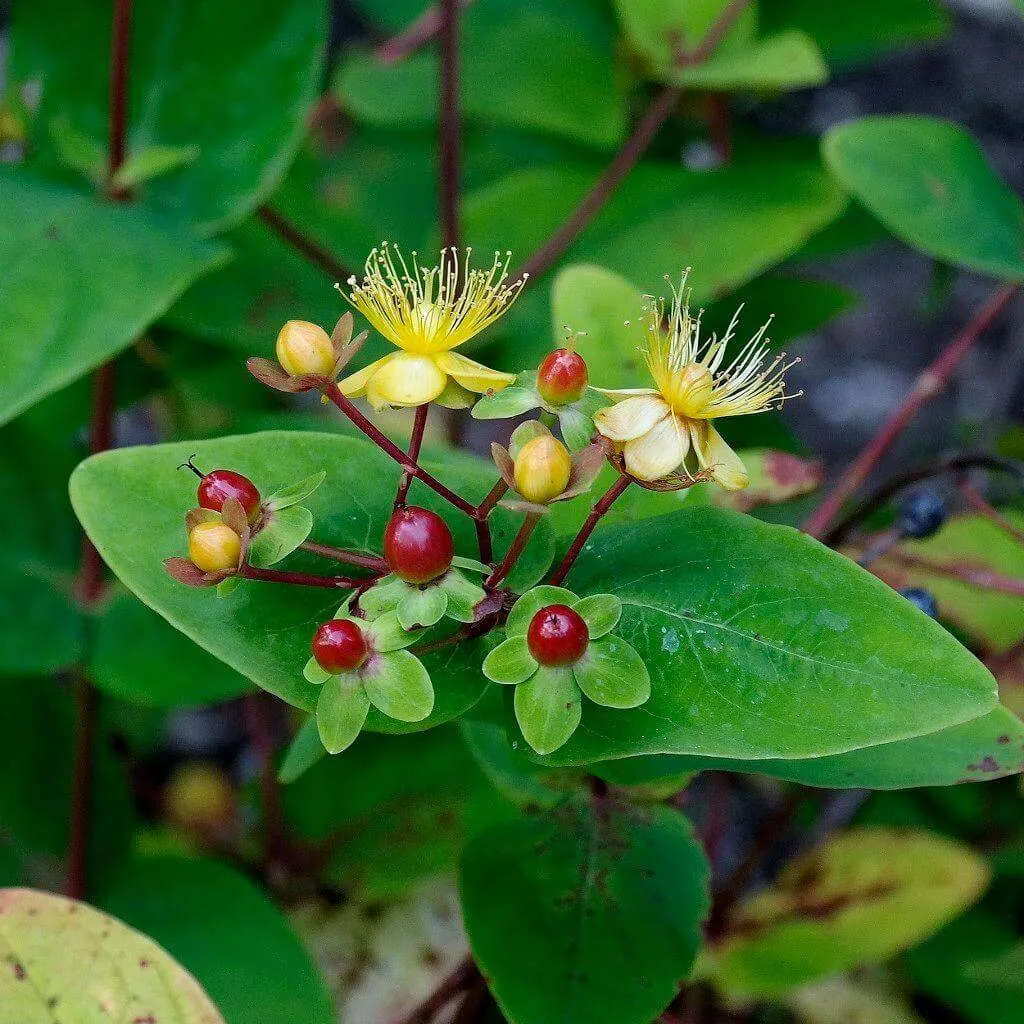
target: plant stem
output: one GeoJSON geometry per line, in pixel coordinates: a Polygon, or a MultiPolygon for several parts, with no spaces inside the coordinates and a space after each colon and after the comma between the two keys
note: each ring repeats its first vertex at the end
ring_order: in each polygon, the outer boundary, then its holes
{"type": "Polygon", "coordinates": [[[540,513],[527,513],[505,556],[497,567],[484,582],[485,588],[495,588],[505,579],[523,552],[530,538],[540,519],[540,513]]]}
{"type": "Polygon", "coordinates": [[[345,282],[351,275],[351,271],[343,264],[332,256],[330,252],[306,235],[291,222],[266,203],[257,208],[257,217],[276,234],[314,265],[323,271],[336,282],[345,282]]]}
{"type": "Polygon", "coordinates": [[[960,483],[960,489],[971,508],[997,526],[1019,543],[1024,544],[1024,531],[1009,520],[997,509],[992,506],[969,480],[963,479],[960,483]]]}
{"type": "Polygon", "coordinates": [[[997,290],[964,328],[951,341],[931,364],[919,375],[903,403],[868,443],[831,491],[803,525],[804,531],[814,537],[823,538],[845,503],[859,488],[875,468],[882,457],[923,407],[945,388],[952,373],[981,336],[1017,294],[1020,284],[1009,284],[997,290]]]}
{"type": "Polygon", "coordinates": [[[387,563],[382,557],[353,550],[337,548],[311,541],[305,541],[299,546],[302,550],[343,563],[366,568],[379,572],[388,572],[387,563]]]}
{"type": "Polygon", "coordinates": [[[488,564],[493,563],[493,548],[489,526],[487,521],[491,513],[501,499],[508,491],[508,485],[500,478],[477,507],[476,524],[477,537],[481,562],[488,564]]]}
{"type": "Polygon", "coordinates": [[[242,578],[275,583],[331,589],[363,589],[372,582],[374,578],[360,579],[344,576],[333,576],[327,577],[293,571],[287,571],[263,568],[245,564],[239,570],[238,575],[242,578]]]}
{"type": "Polygon", "coordinates": [[[260,795],[263,818],[266,868],[281,864],[288,860],[288,836],[275,762],[277,747],[273,716],[275,711],[268,694],[256,693],[245,697],[244,714],[247,730],[260,760],[260,795]]]}
{"type": "Polygon", "coordinates": [[[928,573],[956,579],[968,585],[1011,595],[1024,597],[1024,579],[1006,576],[977,566],[958,562],[945,563],[897,550],[888,553],[885,557],[892,562],[928,573]]]}
{"type": "MultiPolygon", "coordinates": [[[[75,731],[73,751],[65,891],[70,898],[83,899],[88,893],[87,861],[91,818],[94,752],[97,727],[98,695],[80,665],[75,674],[75,731]]],[[[128,194],[113,187],[113,179],[124,162],[126,149],[130,35],[132,0],[114,0],[109,70],[109,121],[107,190],[111,200],[122,201],[129,199],[128,194]]],[[[112,446],[117,364],[111,359],[94,372],[88,448],[93,455],[112,446]]],[[[76,590],[86,606],[99,602],[104,590],[104,569],[101,555],[85,534],[76,590]]]]}
{"type": "MultiPolygon", "coordinates": [[[[425,429],[429,407],[429,403],[421,405],[416,408],[413,427],[409,447],[407,453],[409,459],[418,465],[418,460],[425,429]]],[[[394,503],[395,510],[405,506],[408,493],[413,477],[412,473],[406,468],[402,475],[394,503]]]]}
{"type": "MultiPolygon", "coordinates": [[[[656,94],[631,135],[616,154],[606,169],[577,206],[544,244],[530,256],[513,277],[537,279],[553,266],[603,206],[636,165],[668,119],[683,93],[682,86],[668,85],[656,94]]],[[[695,67],[707,60],[752,0],[731,0],[694,50],[680,54],[678,60],[679,67],[695,67]]]]}
{"type": "Polygon", "coordinates": [[[633,481],[631,477],[621,474],[596,503],[577,534],[550,581],[551,585],[558,585],[564,580],[600,519],[605,515],[612,505],[633,481]]]}
{"type": "Polygon", "coordinates": [[[458,248],[460,239],[459,216],[461,121],[459,98],[459,61],[458,41],[460,0],[440,0],[440,107],[439,111],[440,141],[439,208],[442,227],[443,245],[450,250],[458,248]]]}
{"type": "Polygon", "coordinates": [[[477,511],[476,507],[452,491],[409,458],[408,454],[396,445],[359,411],[351,401],[340,390],[335,383],[326,380],[321,388],[330,401],[352,421],[354,425],[376,444],[398,464],[411,472],[413,476],[420,480],[456,508],[472,518],[476,519],[477,511]]]}
{"type": "Polygon", "coordinates": [[[460,993],[468,990],[481,976],[472,956],[468,955],[457,966],[420,1005],[402,1019],[398,1024],[427,1024],[460,993]]]}
{"type": "MultiPolygon", "coordinates": [[[[439,6],[434,6],[427,9],[401,33],[379,45],[375,51],[376,58],[386,65],[395,64],[405,59],[436,36],[442,28],[442,12],[439,6]]],[[[458,0],[459,6],[467,9],[475,0],[458,0]]]]}

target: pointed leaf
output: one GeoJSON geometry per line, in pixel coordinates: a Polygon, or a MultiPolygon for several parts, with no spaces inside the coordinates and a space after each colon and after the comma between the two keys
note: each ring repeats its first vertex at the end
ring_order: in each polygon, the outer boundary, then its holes
{"type": "Polygon", "coordinates": [[[322,760],[327,753],[320,738],[316,716],[311,714],[305,721],[290,743],[278,771],[278,781],[285,785],[293,783],[307,771],[322,760]]]}
{"type": "Polygon", "coordinates": [[[311,494],[322,485],[327,476],[327,472],[324,469],[297,482],[282,488],[274,492],[266,498],[266,504],[275,509],[283,509],[300,502],[311,494]]]}
{"type": "Polygon", "coordinates": [[[307,540],[313,528],[313,515],[306,506],[292,504],[269,513],[269,522],[257,532],[250,543],[248,556],[251,563],[259,567],[268,567],[288,556],[307,540]]]}

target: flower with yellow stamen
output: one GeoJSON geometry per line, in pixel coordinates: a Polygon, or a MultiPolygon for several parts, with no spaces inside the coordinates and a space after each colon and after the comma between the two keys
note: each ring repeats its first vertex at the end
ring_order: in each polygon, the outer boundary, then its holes
{"type": "Polygon", "coordinates": [[[388,355],[339,382],[342,392],[350,398],[365,397],[375,409],[418,406],[433,401],[452,408],[465,408],[474,403],[473,395],[499,391],[515,380],[514,375],[497,372],[453,351],[498,319],[512,304],[525,283],[525,277],[507,284],[510,253],[496,255],[488,271],[470,267],[471,248],[462,256],[454,249],[442,251],[440,265],[429,268],[420,267],[415,251],[408,263],[398,247],[384,243],[369,254],[361,283],[355,277],[349,278],[350,294],[342,293],[381,335],[401,350],[388,355]]]}
{"type": "Polygon", "coordinates": [[[594,426],[621,454],[626,472],[639,480],[654,483],[680,470],[692,481],[693,475],[685,464],[692,450],[695,466],[728,490],[745,488],[750,480],[743,463],[710,422],[719,417],[757,414],[779,407],[787,398],[783,377],[790,364],[782,354],[768,362],[767,324],[746,343],[726,369],[722,369],[728,343],[732,338],[739,314],[738,310],[723,338],[701,339],[699,317],[690,316],[684,275],[678,289],[673,288],[673,300],[666,325],[664,301],[651,299],[645,309],[646,336],[643,354],[656,388],[601,391],[620,401],[595,413],[594,426]]]}

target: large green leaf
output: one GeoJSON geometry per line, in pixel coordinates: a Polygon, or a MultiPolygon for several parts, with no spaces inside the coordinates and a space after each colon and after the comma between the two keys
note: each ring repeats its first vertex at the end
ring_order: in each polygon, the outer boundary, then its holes
{"type": "Polygon", "coordinates": [[[0,973],[0,1020],[5,1024],[44,1024],[51,1021],[90,1022],[158,1021],[162,1024],[224,1024],[224,1019],[197,982],[154,941],[91,907],[57,895],[25,889],[1,889],[0,894],[0,951],[5,968],[0,973]]]}
{"type": "Polygon", "coordinates": [[[771,759],[745,761],[732,759],[661,755],[612,761],[593,769],[612,783],[635,784],[676,777],[685,772],[720,770],[761,774],[813,786],[886,790],[953,785],[959,783],[988,781],[1024,771],[1024,724],[1005,707],[998,707],[979,718],[926,735],[815,758],[771,759]]]}
{"type": "Polygon", "coordinates": [[[157,939],[200,981],[222,1011],[227,1024],[296,1024],[330,1024],[334,1017],[324,985],[308,955],[278,909],[246,877],[217,862],[170,857],[150,857],[129,862],[108,873],[95,896],[97,905],[157,939]]]}
{"type": "MultiPolygon", "coordinates": [[[[588,4],[551,0],[535,0],[529,5],[485,3],[474,6],[463,16],[460,77],[463,108],[468,118],[549,132],[601,148],[612,148],[623,136],[626,116],[625,98],[616,80],[611,27],[588,4]],[[495,65],[495,54],[501,54],[500,68],[495,65]]],[[[432,123],[438,114],[438,61],[435,50],[426,50],[390,66],[382,63],[372,51],[351,54],[342,65],[334,88],[344,107],[362,121],[382,126],[417,127],[432,123]]]]}
{"type": "Polygon", "coordinates": [[[669,80],[688,87],[715,90],[738,90],[745,89],[770,91],[805,88],[824,84],[828,78],[828,70],[816,43],[808,34],[798,30],[789,30],[759,39],[742,52],[716,53],[704,63],[691,68],[684,68],[668,75],[669,80]]]}
{"type": "Polygon", "coordinates": [[[997,175],[975,140],[957,125],[933,118],[905,115],[866,118],[849,122],[829,131],[822,143],[823,154],[834,175],[900,239],[934,257],[981,272],[1012,279],[1024,278],[1024,205],[997,175]]]}
{"type": "Polygon", "coordinates": [[[4,423],[38,400],[75,380],[131,344],[196,278],[223,260],[224,251],[195,237],[190,231],[152,214],[100,200],[38,180],[14,168],[0,171],[0,300],[0,421],[4,423]]]}
{"type": "Polygon", "coordinates": [[[668,1003],[688,975],[699,941],[701,923],[707,908],[707,870],[702,851],[684,817],[667,807],[638,807],[599,797],[592,799],[574,798],[529,821],[492,829],[471,843],[464,858],[461,883],[463,913],[473,952],[506,1017],[515,1024],[648,1024],[668,1003]]]}
{"type": "MultiPolygon", "coordinates": [[[[99,455],[85,462],[73,475],[70,489],[75,510],[109,566],[140,598],[203,647],[264,688],[309,711],[314,707],[319,690],[301,676],[315,624],[332,616],[342,600],[340,591],[246,582],[225,598],[177,584],[163,569],[162,558],[184,553],[183,515],[194,502],[193,483],[174,468],[195,452],[199,465],[232,468],[251,477],[263,493],[326,468],[329,478],[308,500],[316,521],[312,538],[335,546],[379,549],[400,473],[390,459],[366,441],[330,434],[269,432],[216,440],[124,449],[99,455]]],[[[417,725],[405,725],[371,712],[370,727],[384,731],[415,731],[455,717],[480,698],[486,683],[476,659],[460,660],[473,645],[450,647],[424,659],[435,680],[436,702],[432,716],[417,725]]],[[[497,476],[492,466],[464,456],[435,469],[471,501],[482,498],[497,476]]],[[[554,545],[550,526],[545,523],[539,527],[512,581],[520,586],[533,583],[549,564],[554,545]]],[[[410,499],[442,512],[454,531],[459,552],[474,556],[473,526],[466,516],[447,507],[417,482],[410,499]]],[[[492,519],[497,551],[507,548],[521,517],[500,508],[492,519]]],[[[281,564],[327,575],[335,574],[338,565],[298,553],[281,564]]]]}
{"type": "MultiPolygon", "coordinates": [[[[197,147],[197,158],[179,169],[149,182],[142,191],[146,202],[209,227],[239,220],[259,204],[280,180],[303,133],[307,114],[319,92],[327,34],[326,0],[302,0],[284,5],[274,0],[217,0],[199,5],[191,0],[139,0],[133,6],[128,138],[129,154],[156,146],[197,147]]],[[[34,140],[46,161],[54,161],[53,121],[58,115],[85,137],[105,142],[107,133],[111,7],[98,2],[67,6],[58,0],[18,4],[12,29],[14,78],[42,80],[43,97],[34,140]]]]}
{"type": "Polygon", "coordinates": [[[803,983],[864,964],[885,960],[897,952],[922,941],[977,900],[989,882],[987,864],[967,846],[928,833],[860,827],[835,837],[819,848],[790,862],[774,885],[739,904],[728,919],[724,939],[710,951],[710,972],[717,984],[735,996],[776,996],[803,983]]]}
{"type": "Polygon", "coordinates": [[[739,758],[786,758],[820,756],[927,733],[977,717],[996,705],[995,683],[988,671],[941,627],[854,563],[791,528],[770,525],[721,509],[704,506],[609,529],[596,535],[565,584],[578,593],[609,592],[621,597],[625,611],[616,632],[640,652],[651,674],[653,693],[649,701],[633,711],[608,710],[588,705],[577,733],[555,756],[557,763],[572,764],[642,753],[686,753],[739,758]]]}

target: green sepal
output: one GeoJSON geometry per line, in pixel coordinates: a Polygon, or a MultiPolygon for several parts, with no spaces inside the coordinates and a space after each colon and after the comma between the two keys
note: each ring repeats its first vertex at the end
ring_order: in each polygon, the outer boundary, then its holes
{"type": "Polygon", "coordinates": [[[316,715],[310,715],[296,733],[286,751],[278,770],[277,778],[280,783],[285,785],[293,783],[325,756],[326,750],[320,738],[316,715]]]}
{"type": "Polygon", "coordinates": [[[264,504],[268,509],[279,510],[296,505],[315,491],[326,479],[327,475],[326,471],[321,471],[278,490],[265,499],[264,504]]]}
{"type": "Polygon", "coordinates": [[[447,602],[446,612],[449,617],[461,622],[469,623],[474,621],[476,605],[485,599],[486,593],[480,585],[470,580],[457,570],[451,568],[438,583],[438,588],[446,594],[447,602]]]}
{"type": "Polygon", "coordinates": [[[517,721],[525,739],[539,755],[550,754],[566,743],[578,726],[582,716],[580,691],[569,668],[540,666],[532,677],[514,689],[514,708],[517,721]]]}
{"type": "Polygon", "coordinates": [[[568,449],[574,453],[580,451],[588,445],[593,434],[594,428],[592,418],[582,411],[575,404],[560,408],[556,412],[562,437],[568,449]]]}
{"type": "Polygon", "coordinates": [[[307,661],[303,669],[303,675],[306,680],[314,685],[322,685],[333,675],[321,667],[314,657],[310,657],[307,661]]]}
{"type": "Polygon", "coordinates": [[[112,177],[111,184],[118,190],[132,190],[145,183],[163,175],[173,172],[195,161],[199,155],[200,149],[195,145],[183,146],[152,145],[130,153],[112,177]]]}
{"type": "Polygon", "coordinates": [[[510,418],[523,414],[542,405],[542,399],[536,389],[536,370],[526,370],[517,375],[516,381],[500,391],[481,397],[476,403],[472,411],[473,418],[484,420],[510,418]]]}
{"type": "Polygon", "coordinates": [[[508,451],[513,461],[517,458],[523,447],[532,440],[545,436],[551,436],[551,432],[546,424],[537,419],[532,419],[519,424],[512,432],[509,443],[508,451]]]}
{"type": "Polygon", "coordinates": [[[359,604],[361,609],[372,619],[387,612],[394,610],[416,589],[393,574],[384,577],[361,595],[359,604]]]}
{"type": "Polygon", "coordinates": [[[419,632],[404,629],[396,612],[392,611],[384,614],[368,622],[364,620],[355,620],[365,634],[372,649],[381,654],[397,651],[409,646],[419,640],[419,632]]]}
{"type": "Polygon", "coordinates": [[[242,576],[234,575],[226,578],[216,585],[216,594],[218,598],[226,598],[242,583],[242,576]]]}
{"type": "Polygon", "coordinates": [[[452,566],[470,571],[478,572],[486,575],[491,572],[491,567],[480,561],[471,558],[455,555],[452,560],[452,566]]]}
{"type": "Polygon", "coordinates": [[[478,398],[477,394],[463,387],[453,378],[449,378],[442,392],[434,401],[446,409],[459,410],[473,407],[478,398]]]}
{"type": "Polygon", "coordinates": [[[582,617],[587,626],[589,636],[591,640],[597,639],[605,635],[615,628],[621,616],[622,610],[622,602],[618,597],[608,594],[596,594],[582,599],[572,606],[574,611],[582,617]]]}
{"type": "Polygon", "coordinates": [[[357,738],[364,725],[370,709],[370,700],[357,673],[345,673],[340,675],[330,676],[321,689],[316,708],[317,729],[324,747],[330,754],[337,754],[348,748],[357,738]]]}
{"type": "Polygon", "coordinates": [[[581,690],[591,701],[602,706],[614,708],[632,708],[644,703],[650,697],[651,687],[649,672],[641,657],[633,647],[613,635],[590,643],[584,656],[572,666],[574,678],[581,690]]]}
{"type": "Polygon", "coordinates": [[[427,628],[434,625],[443,618],[448,607],[448,596],[443,587],[430,585],[423,588],[412,588],[410,593],[406,595],[396,609],[398,621],[404,630],[408,631],[418,628],[427,628]]]}
{"type": "Polygon", "coordinates": [[[364,666],[360,674],[367,694],[374,707],[389,717],[405,722],[418,722],[428,717],[434,707],[434,692],[429,674],[418,658],[410,652],[403,650],[396,650],[373,658],[364,666]]]}
{"type": "Polygon", "coordinates": [[[299,504],[290,506],[269,512],[266,524],[252,538],[248,551],[248,560],[257,567],[268,567],[280,561],[299,547],[309,536],[313,527],[313,517],[309,509],[299,504]]]}
{"type": "Polygon", "coordinates": [[[544,607],[553,604],[564,604],[571,607],[577,603],[578,599],[574,593],[563,588],[549,585],[542,585],[532,589],[520,597],[510,611],[505,627],[507,636],[526,635],[532,617],[544,607]]]}
{"type": "Polygon", "coordinates": [[[509,685],[515,685],[525,682],[537,671],[538,664],[529,651],[525,636],[517,635],[509,638],[490,651],[484,660],[482,670],[485,676],[493,682],[509,685]]]}

